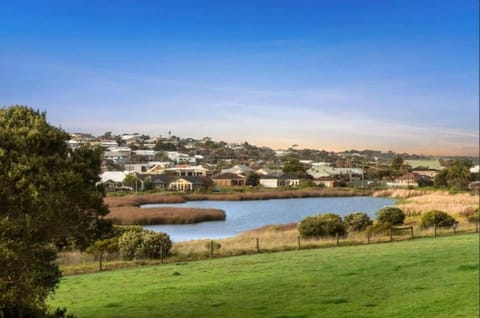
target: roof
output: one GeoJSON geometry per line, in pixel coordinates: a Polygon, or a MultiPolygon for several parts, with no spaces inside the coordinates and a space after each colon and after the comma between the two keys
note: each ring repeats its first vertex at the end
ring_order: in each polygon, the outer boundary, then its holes
{"type": "Polygon", "coordinates": [[[244,180],[246,178],[243,176],[238,174],[232,173],[226,172],[228,173],[221,173],[211,177],[212,180],[217,180],[221,179],[226,180],[230,179],[231,180],[236,180],[240,179],[244,180]]]}
{"type": "Polygon", "coordinates": [[[415,168],[421,167],[433,170],[440,170],[444,169],[443,165],[442,167],[439,160],[438,159],[434,159],[432,160],[406,160],[406,163],[412,167],[412,169],[417,169],[415,168]]]}
{"type": "Polygon", "coordinates": [[[252,171],[252,169],[244,165],[237,165],[233,167],[228,169],[223,169],[222,168],[221,173],[231,173],[242,174],[246,174],[252,171]]]}
{"type": "Polygon", "coordinates": [[[301,179],[298,175],[290,173],[285,173],[280,176],[279,175],[279,179],[284,179],[282,180],[291,179],[301,179]]]}
{"type": "Polygon", "coordinates": [[[105,172],[100,175],[101,181],[103,183],[107,182],[108,181],[112,181],[118,183],[122,183],[126,176],[126,174],[122,171],[108,171],[106,172],[105,172]]]}
{"type": "Polygon", "coordinates": [[[336,179],[331,176],[323,176],[316,178],[315,181],[337,181],[336,179]]]}
{"type": "Polygon", "coordinates": [[[202,176],[177,176],[170,182],[174,182],[181,179],[187,180],[189,182],[195,185],[202,185],[206,183],[207,178],[202,176]]]}

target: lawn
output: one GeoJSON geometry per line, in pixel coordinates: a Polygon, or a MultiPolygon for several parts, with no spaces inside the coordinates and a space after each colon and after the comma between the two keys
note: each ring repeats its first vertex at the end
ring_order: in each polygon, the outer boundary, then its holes
{"type": "Polygon", "coordinates": [[[50,304],[53,307],[67,307],[69,312],[81,317],[315,317],[479,317],[479,234],[469,234],[445,237],[427,238],[401,242],[252,255],[174,264],[145,267],[65,277],[50,304]]]}

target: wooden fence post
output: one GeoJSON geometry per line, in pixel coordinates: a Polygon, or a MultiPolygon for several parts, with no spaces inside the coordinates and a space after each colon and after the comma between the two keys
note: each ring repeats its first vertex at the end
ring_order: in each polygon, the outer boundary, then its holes
{"type": "Polygon", "coordinates": [[[370,242],[370,233],[367,233],[367,244],[371,243],[370,242]]]}
{"type": "Polygon", "coordinates": [[[257,236],[256,241],[256,245],[257,253],[260,253],[259,239],[257,236]]]}
{"type": "Polygon", "coordinates": [[[338,248],[339,244],[339,236],[338,232],[334,233],[336,234],[336,245],[338,248]]]}
{"type": "Polygon", "coordinates": [[[213,253],[214,247],[213,246],[214,244],[213,239],[210,243],[210,257],[213,257],[213,253]]]}
{"type": "Polygon", "coordinates": [[[438,236],[437,235],[437,225],[435,222],[434,227],[434,237],[438,236]]]}
{"type": "Polygon", "coordinates": [[[301,240],[300,236],[297,237],[298,244],[298,248],[300,251],[301,247],[301,240]]]}
{"type": "Polygon", "coordinates": [[[393,240],[393,230],[391,226],[390,228],[390,242],[394,241],[393,240]]]}
{"type": "Polygon", "coordinates": [[[160,259],[162,265],[163,263],[163,255],[164,245],[162,244],[159,246],[161,247],[160,254],[160,259]]]}
{"type": "Polygon", "coordinates": [[[415,238],[414,237],[413,228],[413,226],[409,229],[411,229],[411,239],[415,238]]]}
{"type": "Polygon", "coordinates": [[[103,269],[103,252],[104,251],[100,250],[99,257],[99,271],[101,272],[103,269]]]}

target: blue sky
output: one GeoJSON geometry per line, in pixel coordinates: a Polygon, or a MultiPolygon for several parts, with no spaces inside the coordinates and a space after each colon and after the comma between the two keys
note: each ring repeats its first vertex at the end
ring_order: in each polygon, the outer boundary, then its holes
{"type": "Polygon", "coordinates": [[[281,1],[200,1],[29,1],[0,1],[0,105],[23,104],[46,111],[49,122],[71,132],[82,131],[99,135],[106,131],[117,133],[137,132],[165,136],[169,132],[182,137],[211,137],[215,139],[284,148],[294,144],[304,147],[339,151],[349,149],[376,149],[440,155],[478,155],[479,129],[479,32],[478,1],[409,0],[393,1],[281,1]]]}

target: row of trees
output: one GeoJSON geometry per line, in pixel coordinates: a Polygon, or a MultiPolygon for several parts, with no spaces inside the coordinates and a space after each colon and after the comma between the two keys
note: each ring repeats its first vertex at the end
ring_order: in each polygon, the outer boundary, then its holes
{"type": "MultiPolygon", "coordinates": [[[[405,219],[405,214],[401,209],[394,207],[387,207],[377,211],[375,224],[366,213],[358,212],[347,215],[342,219],[339,215],[331,213],[322,214],[305,218],[299,223],[298,228],[300,235],[305,238],[316,237],[329,237],[339,235],[344,235],[348,232],[359,232],[367,230],[375,232],[379,232],[384,231],[394,226],[402,225],[405,219]]],[[[421,220],[421,228],[438,227],[450,227],[458,222],[453,217],[446,212],[434,210],[423,214],[421,220]]],[[[470,223],[478,222],[478,213],[473,217],[469,218],[470,223]]]]}

